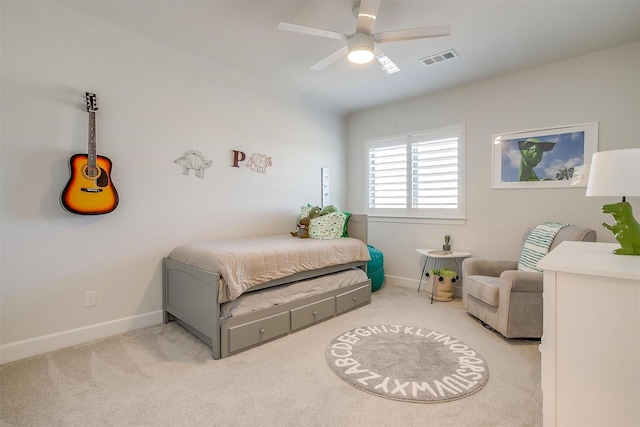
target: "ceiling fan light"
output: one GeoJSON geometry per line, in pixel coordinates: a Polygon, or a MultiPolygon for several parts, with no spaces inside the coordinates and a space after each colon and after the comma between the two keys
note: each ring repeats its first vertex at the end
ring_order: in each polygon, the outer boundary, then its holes
{"type": "Polygon", "coordinates": [[[365,48],[358,48],[360,49],[349,51],[348,58],[350,62],[358,64],[364,64],[369,62],[373,60],[374,56],[372,51],[365,48]]]}
{"type": "Polygon", "coordinates": [[[348,40],[348,58],[352,63],[361,64],[367,63],[373,60],[374,56],[374,49],[375,39],[371,34],[361,33],[354,33],[348,40]]]}

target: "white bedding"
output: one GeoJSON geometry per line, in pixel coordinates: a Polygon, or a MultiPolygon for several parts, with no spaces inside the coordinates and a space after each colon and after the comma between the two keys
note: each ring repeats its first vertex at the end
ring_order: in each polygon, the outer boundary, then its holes
{"type": "Polygon", "coordinates": [[[194,267],[220,275],[219,302],[233,301],[250,288],[300,272],[359,261],[370,261],[369,251],[365,243],[355,238],[343,238],[327,240],[301,239],[286,235],[196,243],[179,246],[170,253],[169,258],[194,267]]]}
{"type": "Polygon", "coordinates": [[[240,315],[289,302],[311,296],[318,295],[327,291],[337,289],[366,281],[368,278],[365,272],[358,268],[354,268],[344,271],[326,275],[315,278],[262,290],[258,292],[249,292],[242,295],[233,301],[221,304],[220,313],[222,319],[240,315]]]}

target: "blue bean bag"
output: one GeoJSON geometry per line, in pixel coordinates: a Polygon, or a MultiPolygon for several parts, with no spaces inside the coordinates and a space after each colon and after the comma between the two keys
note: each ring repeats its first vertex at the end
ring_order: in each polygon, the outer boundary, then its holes
{"type": "Polygon", "coordinates": [[[383,254],[381,251],[370,245],[367,244],[371,260],[367,262],[367,274],[372,283],[372,291],[374,292],[379,290],[382,286],[384,281],[384,277],[383,254]]]}

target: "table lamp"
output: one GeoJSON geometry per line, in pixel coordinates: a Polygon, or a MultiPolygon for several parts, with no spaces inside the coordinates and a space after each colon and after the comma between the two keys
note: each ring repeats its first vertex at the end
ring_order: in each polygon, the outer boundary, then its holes
{"type": "Polygon", "coordinates": [[[622,197],[622,201],[618,203],[606,204],[602,207],[602,212],[612,214],[615,221],[613,225],[601,224],[607,229],[611,231],[622,247],[613,251],[614,254],[623,255],[640,255],[640,225],[633,216],[631,205],[626,201],[626,197],[640,196],[640,148],[632,148],[598,152],[593,154],[589,175],[586,194],[587,197],[597,196],[601,197],[610,196],[617,196],[622,197]]]}

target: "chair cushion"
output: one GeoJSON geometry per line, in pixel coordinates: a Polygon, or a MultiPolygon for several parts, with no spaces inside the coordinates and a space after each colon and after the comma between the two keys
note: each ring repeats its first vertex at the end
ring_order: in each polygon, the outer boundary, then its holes
{"type": "Polygon", "coordinates": [[[463,286],[468,295],[470,295],[492,306],[497,307],[499,303],[499,288],[500,278],[496,277],[477,275],[469,275],[464,280],[463,286]]]}

